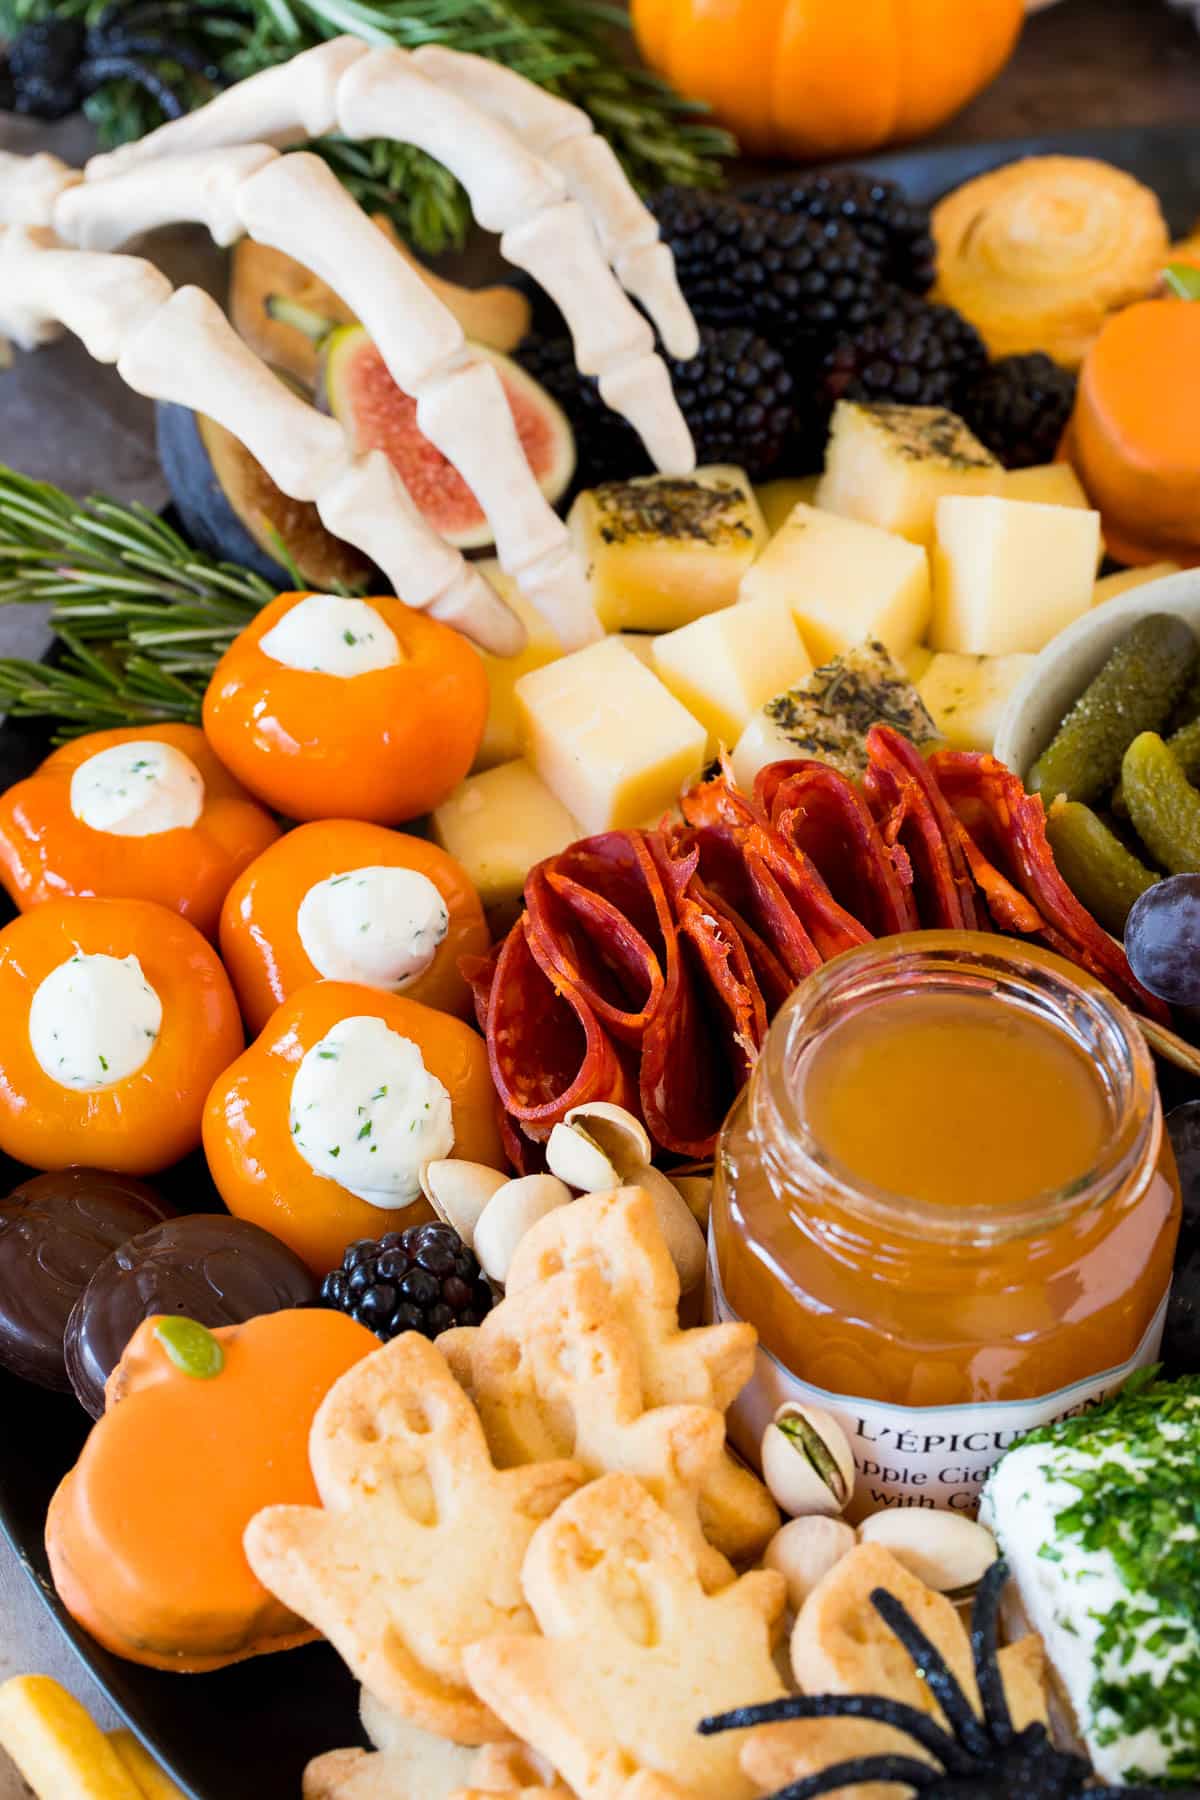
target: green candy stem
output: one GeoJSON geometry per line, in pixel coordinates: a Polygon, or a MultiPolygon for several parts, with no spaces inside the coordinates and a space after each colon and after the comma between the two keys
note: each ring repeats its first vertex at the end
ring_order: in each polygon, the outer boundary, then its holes
{"type": "Polygon", "coordinates": [[[1167,266],[1164,272],[1165,283],[1174,295],[1185,300],[1200,301],[1200,268],[1190,264],[1176,263],[1167,266]]]}
{"type": "Polygon", "coordinates": [[[225,1360],[223,1348],[212,1332],[197,1322],[182,1316],[163,1316],[155,1326],[154,1334],[170,1360],[182,1373],[196,1379],[212,1379],[222,1372],[225,1360]]]}

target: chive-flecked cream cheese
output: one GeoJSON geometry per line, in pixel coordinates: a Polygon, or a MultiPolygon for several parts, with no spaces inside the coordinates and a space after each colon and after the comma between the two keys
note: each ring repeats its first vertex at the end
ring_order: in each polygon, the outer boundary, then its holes
{"type": "Polygon", "coordinates": [[[380,614],[365,601],[325,594],[309,594],[292,606],[259,641],[260,650],[275,662],[292,669],[347,679],[397,665],[402,660],[399,642],[380,614]]]}
{"type": "Polygon", "coordinates": [[[136,1074],[150,1056],[161,1030],[163,1009],[160,997],[148,981],[135,954],[122,959],[108,955],[77,953],[48,974],[36,989],[30,1007],[28,1030],[32,1052],[46,1075],[63,1087],[78,1091],[96,1091],[112,1087],[136,1074]]]}

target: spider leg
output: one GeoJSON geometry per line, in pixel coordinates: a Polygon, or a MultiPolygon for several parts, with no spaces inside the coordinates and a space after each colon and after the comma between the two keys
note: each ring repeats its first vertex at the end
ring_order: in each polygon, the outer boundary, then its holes
{"type": "Polygon", "coordinates": [[[189,46],[175,43],[162,37],[153,35],[140,35],[123,36],[118,34],[92,49],[85,61],[84,66],[100,57],[151,57],[174,63],[186,70],[201,72],[212,66],[212,57],[189,46]]]}
{"type": "Polygon", "coordinates": [[[549,160],[565,181],[568,193],[585,208],[622,285],[647,309],[672,357],[686,360],[700,347],[696,325],[680,291],[671,254],[661,242],[657,220],[636,194],[610,144],[596,133],[585,111],[539,88],[530,93],[530,83],[495,61],[430,44],[412,53],[419,68],[439,85],[504,123],[528,148],[549,160]]]}
{"type": "Polygon", "coordinates": [[[739,1709],[701,1721],[698,1729],[701,1735],[711,1735],[732,1729],[742,1729],[794,1720],[846,1717],[887,1725],[908,1735],[930,1753],[949,1773],[967,1773],[976,1766],[973,1758],[944,1731],[930,1715],[908,1705],[883,1696],[850,1694],[846,1695],[790,1695],[778,1701],[739,1709]]]}
{"type": "Polygon", "coordinates": [[[185,110],[183,102],[173,87],[153,71],[145,67],[134,58],[120,53],[93,56],[80,65],[79,78],[86,94],[109,81],[121,78],[132,80],[152,97],[168,119],[176,119],[182,116],[185,110]]]}
{"type": "Polygon", "coordinates": [[[47,230],[10,227],[0,232],[0,332],[34,345],[61,323],[80,336],[96,360],[115,363],[122,378],[137,392],[206,412],[239,438],[289,497],[313,501],[327,526],[356,544],[389,574],[403,600],[466,628],[485,647],[507,655],[520,647],[522,629],[488,583],[428,526],[412,503],[390,462],[381,452],[354,459],[339,425],[291,393],[244,344],[214,301],[195,287],[174,292],[163,274],[142,259],[66,249],[47,230]]]}
{"type": "Polygon", "coordinates": [[[988,1734],[942,1655],[912,1618],[903,1604],[885,1589],[877,1588],[870,1596],[872,1604],[909,1654],[963,1746],[975,1755],[985,1755],[991,1746],[988,1734]]]}
{"type": "Polygon", "coordinates": [[[915,1788],[918,1792],[929,1788],[942,1779],[942,1772],[914,1759],[893,1755],[863,1757],[834,1765],[788,1785],[771,1796],[768,1800],[817,1800],[817,1797],[870,1782],[915,1788]]]}
{"type": "Polygon", "coordinates": [[[998,1615],[1001,1600],[1008,1578],[1008,1567],[1002,1560],[996,1560],[981,1578],[972,1613],[971,1638],[977,1682],[986,1723],[997,1743],[1006,1745],[1014,1735],[1013,1723],[997,1658],[998,1615]]]}

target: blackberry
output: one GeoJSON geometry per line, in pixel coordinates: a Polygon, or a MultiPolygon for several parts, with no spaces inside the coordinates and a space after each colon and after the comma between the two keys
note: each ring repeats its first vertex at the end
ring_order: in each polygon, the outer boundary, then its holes
{"type": "Polygon", "coordinates": [[[493,1296],[474,1255],[453,1228],[443,1223],[427,1223],[349,1245],[341,1266],[325,1276],[320,1295],[322,1304],[346,1313],[386,1342],[404,1331],[416,1331],[432,1339],[451,1327],[478,1325],[493,1306],[493,1296]]]}
{"type": "Polygon", "coordinates": [[[1009,468],[1022,468],[1052,462],[1074,406],[1077,383],[1075,374],[1041,352],[999,358],[973,383],[960,410],[977,437],[1009,468]]]}
{"type": "MultiPolygon", "coordinates": [[[[778,463],[795,425],[794,384],[783,353],[748,329],[701,327],[701,348],[689,362],[667,359],[677,399],[691,430],[700,464],[732,462],[745,469],[753,480],[766,476],[778,463]]],[[[569,338],[529,340],[517,353],[521,363],[554,397],[569,417],[587,482],[628,477],[650,467],[635,431],[603,403],[595,381],[579,376],[569,338]]]]}
{"type": "Polygon", "coordinates": [[[851,227],[835,220],[819,221],[802,214],[789,216],[705,190],[666,188],[651,201],[663,238],[674,254],[682,289],[699,323],[718,327],[740,325],[785,348],[831,343],[838,333],[861,330],[879,307],[879,257],[851,227]]]}
{"type": "Polygon", "coordinates": [[[854,170],[775,179],[743,191],[741,198],[787,216],[803,215],[824,224],[835,220],[849,225],[876,255],[881,279],[917,294],[927,293],[936,275],[936,252],[928,209],[911,203],[896,183],[854,170]]]}
{"type": "Polygon", "coordinates": [[[855,336],[843,335],[824,362],[820,385],[830,408],[837,399],[941,407],[958,412],[963,399],[987,367],[987,352],[976,329],[951,307],[926,302],[899,289],[891,289],[876,319],[855,336]]]}

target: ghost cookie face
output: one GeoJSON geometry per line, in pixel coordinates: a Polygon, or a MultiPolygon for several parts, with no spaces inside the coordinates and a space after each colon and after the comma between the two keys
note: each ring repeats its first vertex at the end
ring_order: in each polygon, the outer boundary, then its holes
{"type": "Polygon", "coordinates": [[[18,1161],[47,1171],[92,1163],[123,1174],[144,1175],[168,1168],[197,1146],[205,1098],[216,1077],[236,1058],[244,1039],[233,991],[216,954],[193,926],[162,906],[139,900],[70,899],[39,906],[10,923],[0,935],[0,1148],[18,1161]]]}
{"type": "Polygon", "coordinates": [[[168,724],[88,733],[57,749],[32,776],[0,795],[0,880],[21,911],[69,895],[152,900],[181,914],[207,936],[215,937],[222,902],[233,879],[280,834],[276,822],[223,767],[199,728],[185,724],[168,724]]]}
{"type": "Polygon", "coordinates": [[[54,1582],[65,1607],[96,1640],[117,1654],[152,1667],[188,1672],[218,1668],[250,1656],[304,1642],[315,1634],[261,1586],[245,1558],[241,1538],[248,1522],[264,1504],[316,1501],[307,1448],[312,1421],[327,1391],[377,1343],[368,1331],[339,1313],[306,1309],[279,1312],[213,1332],[185,1318],[157,1316],[139,1326],[112,1378],[109,1406],[50,1505],[46,1542],[54,1582]]]}
{"type": "Polygon", "coordinates": [[[300,989],[276,1011],[254,1045],[215,1083],[205,1109],[204,1142],[212,1177],[231,1212],[264,1226],[295,1250],[318,1276],[337,1266],[350,1242],[398,1230],[429,1216],[421,1196],[419,1172],[426,1161],[455,1155],[494,1167],[504,1164],[485,1042],[464,1022],[400,996],[327,979],[300,989]]]}
{"type": "Polygon", "coordinates": [[[297,827],[269,848],[233,884],[222,907],[220,949],[251,1031],[260,1031],[275,1008],[299,987],[320,978],[356,983],[406,997],[465,1018],[470,1016],[471,997],[458,965],[461,957],[486,955],[490,940],[479,899],[465,872],[453,858],[428,841],[363,821],[340,819],[297,827]]]}

